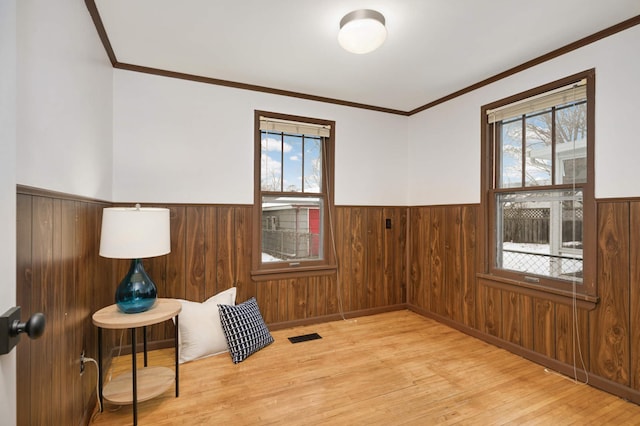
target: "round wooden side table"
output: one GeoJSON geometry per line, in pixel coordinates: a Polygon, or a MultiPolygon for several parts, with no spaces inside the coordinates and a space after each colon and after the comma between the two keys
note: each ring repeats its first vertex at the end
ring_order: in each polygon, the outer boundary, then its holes
{"type": "Polygon", "coordinates": [[[137,402],[145,401],[160,395],[175,382],[175,396],[179,397],[179,365],[178,342],[178,317],[181,310],[181,303],[177,300],[159,298],[151,309],[142,313],[128,314],[121,312],[115,304],[101,309],[93,314],[92,318],[94,325],[98,327],[98,336],[99,394],[101,405],[104,400],[119,405],[133,404],[133,424],[137,426],[137,402]],[[132,361],[132,370],[113,379],[103,387],[102,356],[102,329],[131,329],[132,361]],[[163,366],[147,367],[147,347],[146,326],[163,322],[174,318],[175,328],[175,371],[163,366]],[[136,330],[139,326],[144,328],[144,368],[138,370],[136,359],[136,330]]]}

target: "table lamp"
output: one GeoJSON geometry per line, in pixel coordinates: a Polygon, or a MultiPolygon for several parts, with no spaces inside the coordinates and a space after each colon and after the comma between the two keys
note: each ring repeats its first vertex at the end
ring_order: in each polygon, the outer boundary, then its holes
{"type": "Polygon", "coordinates": [[[164,255],[170,253],[170,220],[169,209],[161,208],[142,207],[138,204],[134,207],[122,207],[104,208],[103,212],[99,255],[106,258],[131,259],[130,269],[116,290],[115,301],[120,310],[125,313],[137,313],[146,311],[154,305],[157,297],[157,290],[155,285],[144,269],[142,259],[164,255]]]}

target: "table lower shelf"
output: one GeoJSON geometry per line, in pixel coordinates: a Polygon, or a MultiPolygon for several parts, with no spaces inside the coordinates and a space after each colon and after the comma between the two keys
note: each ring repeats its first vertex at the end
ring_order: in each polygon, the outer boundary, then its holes
{"type": "MultiPolygon", "coordinates": [[[[138,369],[137,374],[137,401],[140,402],[151,399],[165,392],[169,387],[175,383],[175,373],[171,368],[157,366],[138,369]]],[[[116,377],[104,386],[103,393],[103,398],[110,403],[118,405],[125,405],[133,403],[133,395],[132,384],[133,376],[131,372],[127,372],[116,377]]]]}

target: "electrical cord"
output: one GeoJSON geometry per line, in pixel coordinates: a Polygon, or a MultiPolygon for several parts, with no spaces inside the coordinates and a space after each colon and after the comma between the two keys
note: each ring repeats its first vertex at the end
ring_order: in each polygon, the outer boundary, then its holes
{"type": "MultiPolygon", "coordinates": [[[[589,380],[589,374],[583,357],[581,344],[577,304],[577,279],[573,276],[572,283],[572,323],[573,364],[574,382],[579,383],[578,376],[578,369],[576,355],[576,351],[582,368],[585,375],[585,379],[584,384],[588,384],[589,380]]],[[[572,142],[572,147],[574,154],[571,159],[572,165],[572,237],[572,241],[576,241],[576,224],[577,220],[576,209],[576,204],[580,202],[584,206],[581,199],[577,199],[576,195],[577,189],[576,182],[577,178],[576,173],[576,159],[575,152],[577,151],[575,137],[572,142]]],[[[576,105],[576,89],[579,85],[575,84],[573,88],[572,93],[573,97],[572,102],[572,107],[576,105]]]]}
{"type": "MultiPolygon", "coordinates": [[[[96,360],[92,358],[82,356],[81,362],[91,362],[95,364],[97,372],[96,381],[96,393],[98,402],[99,410],[93,415],[92,420],[100,413],[104,410],[100,400],[99,379],[100,369],[96,360]]],[[[121,331],[117,357],[121,357],[123,339],[125,330],[124,329],[121,331]]],[[[113,368],[109,368],[109,376],[106,382],[110,382],[112,378],[113,368]]],[[[123,407],[118,406],[116,410],[111,411],[117,411],[123,407]]]]}
{"type": "Polygon", "coordinates": [[[346,321],[342,298],[342,287],[340,269],[340,264],[338,256],[335,236],[332,211],[335,206],[335,203],[332,204],[329,181],[326,157],[327,159],[327,150],[326,143],[323,141],[322,145],[324,157],[323,161],[322,161],[324,169],[324,184],[326,185],[326,189],[328,208],[328,214],[330,233],[333,253],[336,264],[336,289],[339,313],[343,321],[346,321]]]}
{"type": "Polygon", "coordinates": [[[88,357],[83,357],[80,362],[90,362],[96,365],[96,394],[98,402],[99,410],[99,412],[102,412],[102,405],[100,399],[99,380],[98,375],[100,374],[100,370],[97,362],[95,359],[88,357]]]}

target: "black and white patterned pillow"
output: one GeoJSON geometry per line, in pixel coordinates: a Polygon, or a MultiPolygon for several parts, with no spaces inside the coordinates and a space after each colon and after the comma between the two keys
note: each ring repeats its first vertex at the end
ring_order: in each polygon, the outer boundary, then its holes
{"type": "Polygon", "coordinates": [[[222,326],[233,363],[239,363],[257,351],[272,343],[274,340],[267,327],[260,312],[255,298],[252,298],[238,305],[227,305],[219,304],[218,307],[222,326]]]}

